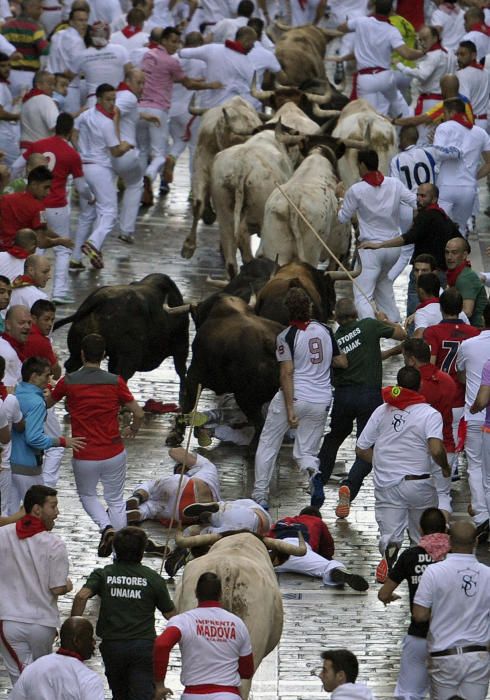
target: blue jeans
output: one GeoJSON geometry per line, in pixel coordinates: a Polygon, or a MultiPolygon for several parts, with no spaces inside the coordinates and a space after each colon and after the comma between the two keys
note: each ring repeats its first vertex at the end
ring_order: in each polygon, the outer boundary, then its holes
{"type": "Polygon", "coordinates": [[[99,645],[105,667],[105,671],[112,694],[113,700],[153,700],[154,692],[153,669],[153,648],[154,640],[140,639],[133,640],[105,640],[99,645]]]}
{"type": "MultiPolygon", "coordinates": [[[[325,437],[319,454],[320,464],[319,468],[324,484],[328,481],[334,468],[338,450],[344,441],[352,433],[354,421],[356,421],[356,437],[360,435],[372,413],[382,402],[381,392],[379,388],[360,385],[338,386],[335,391],[330,423],[330,431],[325,437]]],[[[347,478],[342,482],[350,487],[352,501],[358,493],[364,478],[371,471],[372,465],[356,457],[347,478]]]]}

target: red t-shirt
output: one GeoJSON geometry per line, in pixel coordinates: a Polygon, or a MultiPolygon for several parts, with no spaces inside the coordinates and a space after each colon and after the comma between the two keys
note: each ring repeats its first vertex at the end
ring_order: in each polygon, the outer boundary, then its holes
{"type": "MultiPolygon", "coordinates": [[[[313,551],[328,559],[332,559],[334,554],[334,541],[326,525],[321,518],[311,515],[299,515],[296,516],[281,518],[280,523],[284,522],[288,525],[301,524],[307,527],[309,535],[309,544],[313,551]]],[[[274,526],[268,534],[268,536],[275,537],[274,526]]]]}
{"type": "Polygon", "coordinates": [[[32,322],[30,333],[24,346],[24,354],[26,359],[32,357],[37,357],[46,358],[52,367],[57,363],[57,359],[55,355],[49,338],[43,335],[36,324],[32,322]]]}
{"type": "Polygon", "coordinates": [[[55,402],[67,396],[67,409],[71,416],[72,436],[86,438],[86,447],[74,454],[75,459],[86,460],[103,460],[111,458],[123,451],[124,447],[119,428],[118,418],[120,406],[135,400],[123,378],[95,367],[84,367],[76,372],[66,375],[58,381],[52,393],[55,402]]]}
{"type": "Polygon", "coordinates": [[[67,179],[71,174],[74,178],[83,177],[83,171],[81,158],[77,151],[62,137],[55,135],[30,144],[22,156],[27,160],[31,153],[40,153],[44,155],[48,158],[48,167],[53,172],[53,177],[50,192],[44,202],[45,208],[57,208],[66,206],[67,202],[66,187],[67,179]]]}
{"type": "Polygon", "coordinates": [[[14,241],[17,231],[24,228],[39,229],[46,225],[45,210],[45,202],[38,200],[26,190],[26,192],[7,194],[0,196],[0,249],[3,251],[7,250],[14,245],[14,241]]]}
{"type": "Polygon", "coordinates": [[[460,407],[464,406],[465,400],[465,387],[457,380],[456,371],[456,355],[460,344],[465,340],[480,334],[480,330],[468,324],[463,323],[458,319],[447,319],[435,325],[426,328],[423,335],[424,339],[431,349],[431,355],[436,357],[435,365],[443,371],[450,375],[456,383],[457,391],[453,407],[460,407]]]}
{"type": "Polygon", "coordinates": [[[420,388],[420,392],[426,399],[429,404],[440,413],[443,419],[443,441],[447,452],[454,453],[455,449],[452,426],[453,422],[452,410],[455,405],[454,403],[457,393],[456,381],[448,374],[429,363],[418,368],[422,379],[420,388]]]}

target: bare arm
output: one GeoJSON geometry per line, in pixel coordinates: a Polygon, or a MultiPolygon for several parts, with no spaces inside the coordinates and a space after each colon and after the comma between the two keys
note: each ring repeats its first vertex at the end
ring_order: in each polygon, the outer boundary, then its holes
{"type": "Polygon", "coordinates": [[[326,4],[326,0],[320,0],[320,1],[317,6],[313,23],[315,25],[317,25],[320,20],[324,17],[325,13],[326,4]]]}
{"type": "Polygon", "coordinates": [[[464,299],[463,302],[463,310],[466,315],[467,315],[469,319],[473,314],[475,306],[475,301],[472,299],[464,299]]]}
{"type": "Polygon", "coordinates": [[[172,459],[179,463],[184,463],[190,467],[195,466],[197,461],[197,457],[191,452],[187,452],[187,457],[185,448],[181,447],[176,447],[170,449],[168,453],[171,458],[172,459]]]}
{"type": "Polygon", "coordinates": [[[75,596],[72,607],[71,612],[71,616],[82,616],[85,610],[86,604],[88,600],[96,594],[90,589],[86,587],[82,587],[75,596]]]}
{"type": "Polygon", "coordinates": [[[451,469],[448,463],[447,458],[446,451],[443,442],[438,438],[429,438],[428,443],[429,451],[433,460],[440,466],[443,474],[446,478],[451,476],[451,469]]]}
{"type": "Polygon", "coordinates": [[[0,442],[1,444],[5,444],[9,443],[11,439],[11,435],[9,426],[8,425],[0,429],[0,442]]]}
{"type": "Polygon", "coordinates": [[[411,48],[404,44],[401,46],[396,48],[396,52],[406,59],[411,60],[416,60],[426,54],[423,51],[416,49],[411,48]]]}
{"type": "Polygon", "coordinates": [[[412,616],[416,623],[421,623],[426,622],[430,620],[431,609],[415,604],[413,604],[412,612],[412,616]]]}
{"type": "Polygon", "coordinates": [[[3,106],[0,106],[0,120],[3,121],[18,121],[20,118],[20,113],[9,112],[4,109],[3,106]]]}
{"type": "Polygon", "coordinates": [[[359,244],[358,248],[365,249],[371,249],[390,248],[399,247],[405,245],[403,237],[401,235],[386,241],[365,241],[359,244]]]}
{"type": "Polygon", "coordinates": [[[121,141],[121,143],[116,146],[108,148],[110,152],[113,157],[118,158],[122,156],[130,150],[134,148],[134,146],[125,141],[121,141]]]}
{"type": "Polygon", "coordinates": [[[479,169],[477,173],[477,180],[486,177],[490,172],[490,152],[486,151],[481,154],[484,161],[484,163],[479,169]]]}
{"type": "Polygon", "coordinates": [[[348,368],[348,359],[346,354],[342,353],[340,353],[340,354],[333,357],[332,360],[332,366],[336,368],[344,369],[348,368]]]}
{"type": "Polygon", "coordinates": [[[51,588],[50,589],[53,595],[58,596],[63,595],[70,592],[73,588],[73,586],[72,582],[70,578],[67,578],[66,584],[62,586],[51,588]]]}
{"type": "Polygon", "coordinates": [[[144,412],[136,400],[134,400],[125,404],[125,408],[133,413],[133,418],[131,423],[128,427],[128,429],[126,437],[135,437],[141,426],[141,423],[144,417],[144,412]]]}
{"type": "Polygon", "coordinates": [[[288,360],[280,363],[280,383],[284,396],[288,419],[289,424],[292,429],[298,426],[298,420],[294,410],[294,365],[292,361],[288,360]]]}
{"type": "Polygon", "coordinates": [[[393,594],[399,584],[395,582],[389,578],[387,579],[378,593],[378,598],[385,606],[392,602],[400,599],[400,596],[393,594]]]}
{"type": "Polygon", "coordinates": [[[405,117],[397,117],[391,120],[392,123],[397,126],[416,126],[424,124],[431,124],[432,122],[431,118],[425,114],[421,114],[421,115],[405,117]]]}
{"type": "Polygon", "coordinates": [[[373,449],[372,447],[364,449],[359,447],[356,447],[356,455],[361,459],[371,464],[372,463],[373,453],[373,449]]]}
{"type": "Polygon", "coordinates": [[[478,393],[473,404],[470,409],[470,413],[474,414],[479,412],[485,408],[490,402],[490,386],[481,385],[479,389],[478,393]]]}

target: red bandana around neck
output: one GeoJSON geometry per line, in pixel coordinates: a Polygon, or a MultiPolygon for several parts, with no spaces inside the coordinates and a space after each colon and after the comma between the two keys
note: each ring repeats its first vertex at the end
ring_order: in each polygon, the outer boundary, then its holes
{"type": "Polygon", "coordinates": [[[426,403],[425,397],[419,393],[396,385],[394,386],[389,386],[382,389],[382,397],[384,402],[396,408],[402,409],[402,410],[413,404],[426,403]]]}
{"type": "Polygon", "coordinates": [[[0,397],[2,400],[3,401],[7,398],[8,394],[7,388],[6,387],[3,382],[0,382],[0,397]]]}
{"type": "Polygon", "coordinates": [[[429,210],[434,210],[439,212],[442,214],[447,218],[447,215],[445,211],[436,203],[431,203],[424,209],[429,210]]]}
{"type": "Polygon", "coordinates": [[[114,113],[111,114],[111,113],[104,109],[101,105],[97,103],[95,106],[96,110],[98,111],[108,118],[112,120],[114,119],[114,113]]]}
{"type": "Polygon", "coordinates": [[[7,252],[14,257],[18,259],[26,259],[29,255],[29,254],[26,250],[19,246],[13,245],[7,249],[7,252]]]}
{"type": "Polygon", "coordinates": [[[446,53],[447,53],[446,49],[442,46],[440,42],[437,42],[433,45],[428,49],[427,49],[426,53],[438,50],[440,50],[446,53]]]}
{"type": "Polygon", "coordinates": [[[433,303],[439,303],[439,297],[431,297],[421,302],[416,306],[416,310],[421,309],[433,303]]]}
{"type": "Polygon", "coordinates": [[[61,655],[78,659],[79,661],[83,663],[84,661],[83,657],[79,654],[77,652],[60,647],[57,651],[56,653],[61,655]]]}
{"type": "Polygon", "coordinates": [[[440,9],[448,14],[458,14],[459,12],[459,8],[454,4],[446,2],[444,2],[440,5],[439,5],[438,9],[440,9]]]}
{"type": "Polygon", "coordinates": [[[160,44],[158,42],[149,40],[148,45],[147,45],[149,49],[153,49],[161,47],[160,46],[160,44]]]}
{"type": "Polygon", "coordinates": [[[458,266],[452,270],[447,269],[446,276],[447,282],[449,287],[455,286],[458,277],[461,272],[467,267],[471,267],[471,263],[466,260],[458,266]]]}
{"type": "Polygon", "coordinates": [[[379,171],[370,171],[362,176],[362,180],[370,185],[374,187],[380,187],[384,180],[384,175],[379,171]]]}
{"type": "Polygon", "coordinates": [[[225,46],[231,50],[242,54],[245,55],[249,53],[250,49],[246,49],[240,41],[230,40],[226,40],[225,42],[225,46]]]}
{"type": "Polygon", "coordinates": [[[23,103],[27,102],[28,100],[36,96],[42,95],[46,95],[47,93],[37,88],[32,88],[31,90],[26,93],[22,99],[23,103]]]}
{"type": "Polygon", "coordinates": [[[131,88],[126,82],[123,81],[118,85],[117,90],[119,92],[124,91],[128,91],[133,92],[131,88]]]}
{"type": "Polygon", "coordinates": [[[12,288],[15,289],[30,286],[37,286],[35,281],[28,275],[18,275],[14,280],[12,284],[12,288]]]}
{"type": "Polygon", "coordinates": [[[125,37],[129,39],[135,35],[141,32],[143,30],[139,27],[131,26],[132,25],[128,25],[122,29],[122,33],[125,37]]]}
{"type": "Polygon", "coordinates": [[[370,15],[380,22],[390,23],[390,20],[388,16],[377,14],[370,15]]]}
{"type": "Polygon", "coordinates": [[[303,331],[307,328],[311,321],[305,321],[294,320],[290,321],[290,326],[293,326],[303,331]]]}
{"type": "Polygon", "coordinates": [[[16,534],[19,539],[26,539],[47,530],[43,522],[38,517],[28,514],[16,522],[16,534]]]}
{"type": "Polygon", "coordinates": [[[472,129],[473,125],[465,114],[459,113],[457,113],[452,115],[449,119],[454,121],[468,129],[472,129]]]}
{"type": "Polygon", "coordinates": [[[24,351],[25,343],[22,343],[9,334],[8,332],[4,331],[1,335],[2,338],[7,341],[16,352],[20,360],[23,362],[26,358],[24,355],[24,351]]]}
{"type": "Polygon", "coordinates": [[[477,69],[480,70],[484,70],[484,66],[475,60],[474,60],[472,61],[471,61],[468,67],[472,67],[477,69]]]}
{"type": "Polygon", "coordinates": [[[475,31],[480,32],[486,35],[486,36],[490,36],[490,27],[487,25],[483,23],[476,23],[471,26],[469,31],[475,31]]]}

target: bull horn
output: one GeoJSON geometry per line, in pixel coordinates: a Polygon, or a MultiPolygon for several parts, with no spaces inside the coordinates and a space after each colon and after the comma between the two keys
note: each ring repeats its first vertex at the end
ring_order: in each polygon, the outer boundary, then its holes
{"type": "Polygon", "coordinates": [[[282,84],[275,80],[274,84],[275,90],[289,90],[297,88],[297,86],[288,84],[289,85],[282,84]]]}
{"type": "Polygon", "coordinates": [[[350,148],[360,150],[364,150],[369,148],[369,145],[367,141],[363,140],[348,139],[344,139],[342,140],[346,148],[350,148]]]}
{"type": "Polygon", "coordinates": [[[284,133],[282,125],[281,119],[279,119],[275,127],[275,138],[281,143],[285,145],[294,145],[300,143],[304,139],[304,135],[293,135],[284,133]]]}
{"type": "Polygon", "coordinates": [[[190,549],[196,547],[210,546],[221,539],[222,535],[219,533],[213,533],[188,536],[183,535],[181,531],[178,531],[175,537],[175,542],[178,547],[186,549],[190,549]]]}
{"type": "Polygon", "coordinates": [[[206,283],[217,288],[224,288],[229,284],[229,280],[214,279],[210,276],[207,276],[206,281],[206,283]]]}
{"type": "Polygon", "coordinates": [[[304,96],[307,98],[310,103],[313,103],[314,107],[319,104],[323,104],[327,103],[331,100],[332,94],[332,90],[330,85],[328,83],[328,87],[323,95],[319,95],[314,93],[304,92],[304,96]]]}
{"type": "Polygon", "coordinates": [[[368,148],[371,141],[371,133],[372,119],[369,119],[364,136],[364,140],[368,143],[368,148]]]}
{"type": "Polygon", "coordinates": [[[327,39],[330,39],[339,38],[345,35],[344,34],[338,30],[332,29],[319,28],[327,39]]]}
{"type": "Polygon", "coordinates": [[[190,312],[191,304],[186,304],[178,306],[173,307],[169,307],[167,304],[163,304],[163,308],[168,314],[173,315],[177,315],[186,313],[190,312]]]}
{"type": "Polygon", "coordinates": [[[257,112],[257,115],[262,122],[266,123],[271,119],[271,115],[264,112],[257,112]]]}
{"type": "Polygon", "coordinates": [[[334,110],[336,109],[328,110],[322,109],[317,103],[313,103],[313,114],[318,117],[328,117],[339,116],[341,112],[341,110],[334,110]]]}
{"type": "Polygon", "coordinates": [[[275,19],[274,24],[279,30],[284,31],[288,31],[292,29],[293,27],[284,23],[283,23],[276,20],[275,19]]]}
{"type": "Polygon", "coordinates": [[[245,136],[249,136],[253,134],[253,131],[246,129],[239,129],[233,126],[226,108],[222,109],[224,119],[227,127],[232,133],[239,135],[245,136]]]}
{"type": "Polygon", "coordinates": [[[271,98],[274,93],[275,92],[271,90],[267,91],[263,90],[257,90],[257,76],[256,71],[254,71],[250,91],[252,96],[256,99],[261,101],[265,101],[271,98]]]}
{"type": "Polygon", "coordinates": [[[278,539],[267,537],[263,537],[263,544],[269,549],[293,556],[304,556],[307,551],[302,532],[298,532],[298,545],[294,545],[291,543],[278,539]]]}
{"type": "Polygon", "coordinates": [[[347,272],[341,270],[337,271],[325,271],[324,274],[332,279],[332,281],[348,281],[359,276],[363,270],[359,268],[355,270],[349,271],[349,275],[347,272]]]}
{"type": "Polygon", "coordinates": [[[193,115],[198,116],[200,116],[204,114],[204,113],[209,110],[202,108],[200,108],[195,105],[196,99],[196,95],[194,94],[188,106],[188,112],[193,115]]]}

